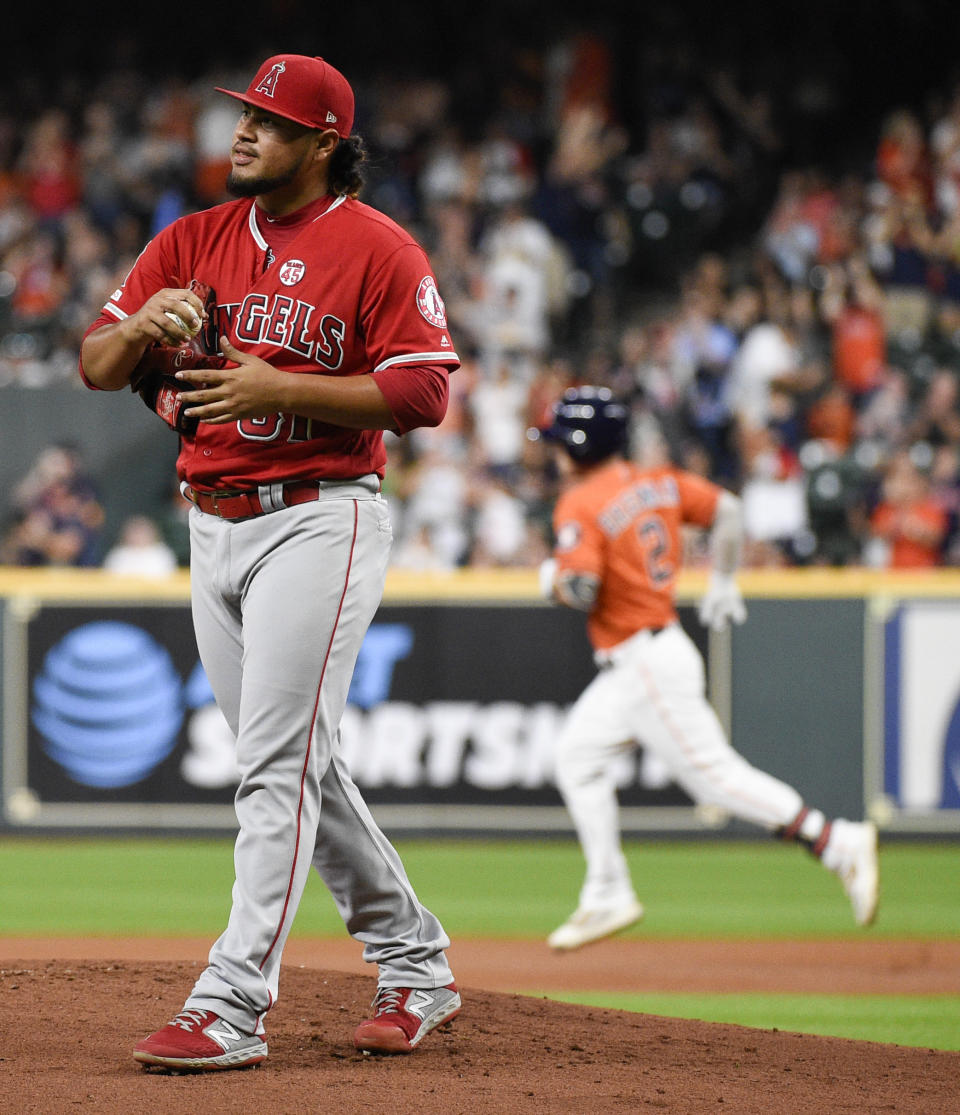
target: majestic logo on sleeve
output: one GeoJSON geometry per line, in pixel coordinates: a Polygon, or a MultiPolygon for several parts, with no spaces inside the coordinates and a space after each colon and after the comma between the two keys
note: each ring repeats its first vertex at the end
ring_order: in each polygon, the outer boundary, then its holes
{"type": "Polygon", "coordinates": [[[258,84],[254,92],[261,93],[269,97],[273,98],[275,94],[277,84],[280,74],[285,71],[285,65],[282,61],[274,64],[271,69],[258,84]]]}
{"type": "Polygon", "coordinates": [[[278,275],[280,282],[287,286],[292,286],[297,284],[303,279],[305,272],[305,265],[303,261],[298,259],[291,259],[284,262],[279,271],[278,275]]]}
{"type": "Polygon", "coordinates": [[[418,288],[416,300],[418,308],[424,319],[438,328],[445,329],[447,325],[445,313],[445,307],[434,280],[431,276],[425,276],[421,281],[418,288]]]}

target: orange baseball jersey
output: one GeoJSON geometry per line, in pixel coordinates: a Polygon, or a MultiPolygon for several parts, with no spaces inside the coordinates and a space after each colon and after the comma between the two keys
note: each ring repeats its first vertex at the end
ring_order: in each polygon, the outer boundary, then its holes
{"type": "MultiPolygon", "coordinates": [[[[208,283],[216,291],[218,311],[231,341],[241,349],[287,372],[349,376],[408,366],[438,365],[451,370],[460,364],[447,328],[444,306],[426,255],[412,237],[391,219],[356,199],[337,197],[282,249],[275,261],[259,224],[265,217],[249,199],[234,201],[183,217],[166,227],[147,245],[123,283],[104,306],[103,320],[123,320],[162,287],[186,287],[193,277],[208,283]]],[[[195,435],[182,437],[178,475],[201,489],[234,488],[305,478],[350,478],[384,470],[386,459],[381,430],[348,429],[295,415],[277,414],[220,425],[201,423],[195,435]]]]}
{"type": "Polygon", "coordinates": [[[567,571],[600,578],[599,594],[588,619],[587,630],[592,645],[596,650],[609,649],[643,629],[664,626],[676,619],[675,600],[676,576],[682,561],[681,523],[689,523],[704,527],[712,525],[722,488],[695,474],[675,468],[645,469],[624,460],[616,460],[597,468],[562,494],[556,505],[553,520],[556,538],[555,555],[558,574],[567,571]]]}

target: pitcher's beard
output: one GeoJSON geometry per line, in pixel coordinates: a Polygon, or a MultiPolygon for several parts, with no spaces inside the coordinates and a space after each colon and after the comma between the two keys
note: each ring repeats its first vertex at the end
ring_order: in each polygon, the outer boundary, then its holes
{"type": "Polygon", "coordinates": [[[296,166],[283,174],[250,178],[239,178],[234,170],[230,171],[226,180],[226,190],[235,197],[256,197],[286,186],[293,181],[300,167],[296,166]]]}

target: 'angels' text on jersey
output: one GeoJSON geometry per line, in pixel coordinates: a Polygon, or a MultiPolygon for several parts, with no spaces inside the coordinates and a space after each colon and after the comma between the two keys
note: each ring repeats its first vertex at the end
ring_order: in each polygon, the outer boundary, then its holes
{"type": "Polygon", "coordinates": [[[239,341],[251,344],[268,344],[276,346],[329,370],[337,370],[343,361],[346,324],[333,314],[319,315],[316,307],[304,301],[280,294],[251,293],[245,297],[242,303],[219,307],[226,321],[239,341]],[[318,316],[320,320],[311,335],[311,320],[318,316]]]}

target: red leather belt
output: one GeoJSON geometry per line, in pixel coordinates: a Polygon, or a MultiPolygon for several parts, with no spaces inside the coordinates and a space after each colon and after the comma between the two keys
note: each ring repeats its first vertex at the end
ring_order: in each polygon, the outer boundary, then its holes
{"type": "Polygon", "coordinates": [[[321,496],[321,484],[316,481],[300,481],[268,486],[264,491],[269,493],[269,506],[264,506],[259,489],[206,492],[199,491],[186,485],[182,486],[182,492],[200,511],[228,520],[236,520],[259,516],[284,507],[290,507],[319,500],[321,496]]]}

